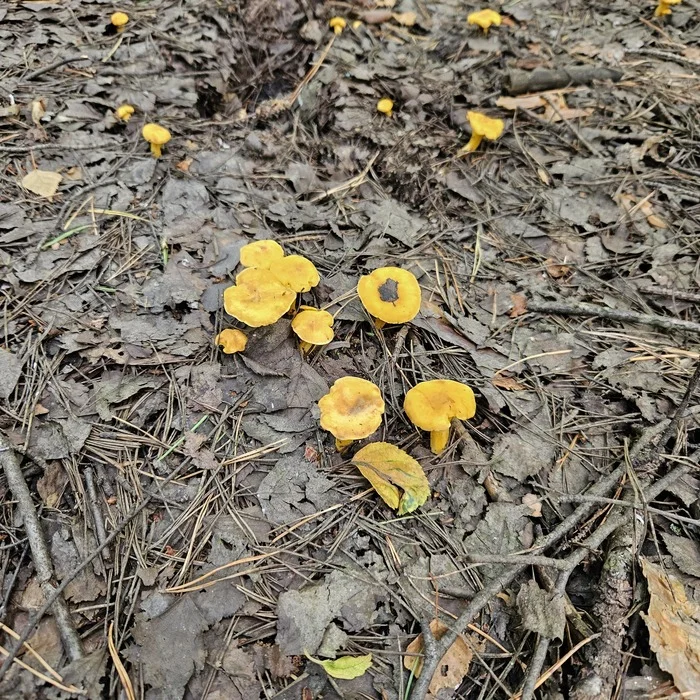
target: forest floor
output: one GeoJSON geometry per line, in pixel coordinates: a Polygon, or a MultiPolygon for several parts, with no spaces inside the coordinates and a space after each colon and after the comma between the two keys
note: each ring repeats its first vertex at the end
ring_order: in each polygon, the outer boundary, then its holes
{"type": "Polygon", "coordinates": [[[698,471],[700,413],[691,392],[700,346],[700,3],[686,0],[658,19],[651,0],[507,0],[498,5],[504,22],[485,33],[465,21],[478,6],[456,0],[357,1],[255,0],[111,3],[69,0],[0,4],[0,459],[8,481],[0,480],[2,698],[112,697],[306,700],[317,699],[670,697],[697,682],[699,650],[690,642],[670,652],[663,635],[682,629],[697,641],[700,597],[698,471]],[[325,306],[335,315],[335,340],[303,358],[286,321],[251,331],[245,353],[224,356],[213,342],[218,331],[236,324],[222,309],[222,291],[234,282],[242,244],[269,238],[315,262],[322,282],[300,301],[325,306]],[[318,424],[317,400],[345,374],[366,378],[380,386],[387,408],[377,438],[406,449],[427,472],[432,495],[420,509],[401,518],[384,503],[318,424]],[[475,388],[478,413],[457,426],[448,450],[436,457],[402,411],[403,395],[418,381],[437,378],[457,379],[475,388]],[[377,328],[353,294],[360,275],[385,264],[409,268],[420,280],[424,305],[410,324],[377,328]],[[468,109],[506,120],[503,136],[464,156],[458,152],[469,139],[468,109]],[[372,656],[372,668],[352,681],[331,678],[305,657],[372,656]],[[427,672],[415,679],[419,634],[436,617],[449,632],[426,646],[427,672]],[[167,126],[173,137],[156,160],[140,134],[148,120],[167,126]],[[572,65],[585,70],[539,85],[522,81],[572,65]],[[11,665],[7,655],[23,632],[44,663],[24,647],[11,665]],[[114,33],[108,18],[118,8],[131,17],[123,33],[114,33]],[[57,583],[65,615],[41,607],[57,583]],[[113,114],[124,102],[136,108],[127,124],[113,114]],[[348,19],[337,37],[327,26],[334,14],[348,19]],[[375,109],[383,96],[395,101],[390,118],[375,109]],[[37,562],[36,536],[46,542],[47,560],[37,562]]]}

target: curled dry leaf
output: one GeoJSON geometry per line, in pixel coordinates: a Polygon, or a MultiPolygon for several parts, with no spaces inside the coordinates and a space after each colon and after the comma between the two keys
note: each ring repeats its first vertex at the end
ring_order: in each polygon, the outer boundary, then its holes
{"type": "MultiPolygon", "coordinates": [[[[442,658],[431,680],[429,687],[430,694],[436,695],[442,689],[447,688],[454,690],[459,686],[469,669],[474,653],[462,637],[458,637],[442,658]]],[[[407,646],[404,658],[404,667],[413,672],[416,677],[420,676],[423,665],[422,657],[417,655],[422,654],[424,646],[423,641],[423,634],[417,637],[407,646]]],[[[438,640],[448,631],[448,627],[439,620],[434,618],[429,625],[434,637],[438,640]]]]}
{"type": "Polygon", "coordinates": [[[650,597],[648,613],[641,613],[649,631],[651,649],[655,652],[660,668],[672,675],[676,687],[681,693],[693,695],[700,686],[700,609],[695,602],[688,600],[683,584],[679,579],[645,559],[641,559],[642,569],[647,582],[650,597]]]}

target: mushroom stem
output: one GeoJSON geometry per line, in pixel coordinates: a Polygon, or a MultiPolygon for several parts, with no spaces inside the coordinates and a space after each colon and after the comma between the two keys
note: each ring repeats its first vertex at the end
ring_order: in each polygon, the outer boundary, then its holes
{"type": "Polygon", "coordinates": [[[159,158],[161,157],[161,145],[155,143],[151,143],[150,146],[151,152],[154,157],[159,158]]]}
{"type": "Polygon", "coordinates": [[[305,356],[309,354],[312,350],[314,348],[314,344],[305,341],[301,341],[300,344],[300,349],[303,356],[305,356]]]}
{"type": "Polygon", "coordinates": [[[483,135],[476,133],[472,133],[471,137],[469,141],[461,150],[462,153],[470,153],[476,150],[479,146],[483,138],[483,135]]]}
{"type": "Polygon", "coordinates": [[[378,329],[382,329],[386,324],[386,322],[378,318],[374,318],[375,327],[378,329]]]}
{"type": "Polygon", "coordinates": [[[341,440],[336,438],[335,442],[336,450],[341,453],[345,451],[354,441],[352,440],[341,440]]]}
{"type": "Polygon", "coordinates": [[[446,430],[431,431],[430,436],[430,443],[432,454],[440,454],[446,447],[449,441],[450,432],[449,428],[446,430]]]}

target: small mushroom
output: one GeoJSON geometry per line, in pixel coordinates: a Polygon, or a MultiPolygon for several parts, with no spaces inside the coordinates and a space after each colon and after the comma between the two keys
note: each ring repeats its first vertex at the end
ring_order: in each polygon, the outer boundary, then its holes
{"type": "Polygon", "coordinates": [[[252,268],[246,268],[236,277],[236,284],[224,290],[224,307],[227,313],[249,326],[256,327],[271,325],[281,318],[291,307],[296,298],[295,293],[281,284],[264,269],[252,268]]]}
{"type": "Polygon", "coordinates": [[[232,354],[244,351],[247,344],[247,337],[243,332],[237,329],[224,329],[215,337],[215,344],[220,347],[225,354],[232,354]]]}
{"type": "Polygon", "coordinates": [[[407,392],[404,401],[404,409],[408,417],[416,427],[430,432],[431,451],[435,454],[441,453],[445,448],[449,440],[451,421],[454,418],[465,420],[472,418],[477,410],[473,390],[466,385],[453,380],[439,379],[421,382],[407,392]]]}
{"type": "Polygon", "coordinates": [[[274,261],[269,268],[271,274],[282,284],[297,293],[307,292],[313,287],[317,286],[320,281],[320,276],[316,268],[312,262],[306,258],[300,255],[289,255],[274,261]]]}
{"type": "Polygon", "coordinates": [[[333,16],[329,21],[329,25],[333,30],[336,35],[341,34],[347,24],[345,19],[339,16],[333,16]]]}
{"type": "Polygon", "coordinates": [[[357,291],[363,305],[369,314],[381,322],[377,324],[380,328],[384,323],[405,323],[413,319],[418,313],[421,303],[421,290],[416,278],[411,272],[397,267],[384,267],[376,269],[368,275],[362,276],[359,281],[357,291]]]}
{"type": "Polygon", "coordinates": [[[660,17],[670,15],[672,14],[671,6],[675,5],[680,4],[681,0],[658,0],[658,4],[655,10],[654,15],[656,17],[660,17]]]}
{"type": "Polygon", "coordinates": [[[269,269],[273,263],[284,258],[285,254],[281,245],[274,240],[266,239],[257,241],[244,245],[240,251],[240,263],[246,268],[251,267],[265,269],[269,269]]]}
{"type": "Polygon", "coordinates": [[[126,26],[129,21],[129,16],[123,12],[119,11],[112,14],[110,18],[110,22],[115,28],[117,33],[122,33],[126,26]]]}
{"type": "Polygon", "coordinates": [[[128,122],[132,115],[134,114],[135,110],[133,106],[129,104],[125,104],[118,107],[115,111],[115,115],[117,119],[124,122],[128,122]]]}
{"type": "Polygon", "coordinates": [[[292,329],[302,342],[300,345],[302,353],[307,354],[315,345],[325,345],[331,342],[334,336],[333,327],[333,316],[327,311],[306,306],[301,306],[299,312],[292,321],[291,325],[292,329]]]}
{"type": "Polygon", "coordinates": [[[376,431],[381,424],[385,405],[378,387],[370,381],[356,377],[346,376],[335,381],[329,392],[318,401],[321,427],[331,433],[336,439],[336,449],[341,452],[354,441],[367,437],[376,431]]]}
{"type": "Polygon", "coordinates": [[[393,108],[394,104],[392,100],[388,98],[383,98],[378,101],[377,106],[377,111],[381,113],[386,115],[387,117],[391,117],[393,112],[393,108]]]}
{"type": "Polygon", "coordinates": [[[468,143],[461,149],[460,153],[471,153],[477,149],[483,138],[491,140],[497,140],[502,134],[504,130],[504,121],[496,118],[491,118],[481,113],[473,111],[467,111],[467,118],[471,126],[472,134],[468,143]]]}
{"type": "Polygon", "coordinates": [[[166,128],[154,123],[146,123],[142,130],[142,136],[150,145],[151,151],[154,157],[158,158],[161,157],[161,147],[171,140],[171,134],[166,128]]]}
{"type": "Polygon", "coordinates": [[[468,15],[467,20],[468,24],[480,26],[484,33],[488,33],[489,28],[492,26],[500,26],[502,21],[501,15],[497,12],[491,9],[484,9],[468,15]]]}

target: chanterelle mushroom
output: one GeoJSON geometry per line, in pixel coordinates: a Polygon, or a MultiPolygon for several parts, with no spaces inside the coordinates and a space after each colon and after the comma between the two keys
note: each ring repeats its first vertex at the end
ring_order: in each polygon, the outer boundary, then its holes
{"type": "Polygon", "coordinates": [[[110,18],[111,23],[115,28],[117,33],[123,32],[126,26],[129,21],[129,17],[126,13],[118,11],[112,14],[110,18]]]}
{"type": "Polygon", "coordinates": [[[240,261],[242,266],[268,269],[276,262],[282,259],[285,255],[284,251],[281,245],[275,241],[270,239],[264,239],[247,244],[242,247],[240,251],[240,261]]]}
{"type": "Polygon", "coordinates": [[[336,35],[341,34],[347,23],[345,19],[339,16],[333,16],[329,21],[329,25],[333,30],[336,35]]]}
{"type": "Polygon", "coordinates": [[[297,293],[306,292],[320,283],[320,276],[316,268],[312,262],[306,258],[300,255],[289,255],[274,261],[269,267],[270,273],[282,284],[297,293]]]}
{"type": "Polygon", "coordinates": [[[656,17],[666,16],[672,14],[671,6],[675,5],[680,4],[681,0],[658,0],[658,4],[655,10],[654,15],[656,17]]]}
{"type": "Polygon", "coordinates": [[[171,138],[171,134],[166,128],[154,123],[146,123],[142,130],[142,136],[150,145],[151,151],[154,157],[159,158],[161,155],[161,147],[167,143],[171,138]]]}
{"type": "Polygon", "coordinates": [[[394,104],[392,100],[388,98],[383,98],[378,101],[376,109],[380,112],[388,117],[392,117],[393,109],[394,104]]]}
{"type": "Polygon", "coordinates": [[[449,440],[451,421],[454,418],[465,420],[472,418],[476,410],[475,398],[472,389],[466,385],[456,381],[441,379],[421,382],[407,392],[404,401],[404,409],[411,422],[419,428],[430,432],[431,451],[436,455],[444,450],[449,440]]]}
{"type": "Polygon", "coordinates": [[[489,9],[484,9],[468,15],[467,20],[468,24],[473,24],[479,26],[486,34],[491,26],[500,26],[502,21],[501,15],[496,11],[489,9]]]}
{"type": "Polygon", "coordinates": [[[411,272],[395,267],[383,267],[375,270],[369,274],[361,277],[357,287],[358,294],[363,305],[370,315],[386,323],[405,323],[413,319],[418,313],[421,303],[421,292],[420,287],[415,277],[411,272]]]}
{"type": "Polygon", "coordinates": [[[481,113],[473,111],[467,111],[467,118],[471,126],[472,134],[468,143],[461,149],[460,153],[469,153],[475,151],[483,139],[496,140],[501,136],[504,130],[504,121],[497,118],[491,118],[481,113]]]}
{"type": "Polygon", "coordinates": [[[236,284],[224,290],[224,307],[227,313],[249,326],[254,327],[264,326],[273,324],[287,312],[295,301],[296,296],[294,292],[281,284],[266,270],[255,268],[246,268],[236,277],[236,284]]]}
{"type": "Polygon", "coordinates": [[[221,347],[223,352],[227,354],[232,354],[242,352],[245,348],[247,344],[247,337],[243,332],[237,329],[224,329],[215,337],[215,344],[221,347]]]}
{"type": "Polygon", "coordinates": [[[367,437],[377,430],[381,424],[385,405],[378,387],[370,381],[357,377],[347,376],[336,380],[328,393],[319,400],[320,418],[321,427],[331,433],[336,439],[336,447],[340,452],[353,441],[367,437]]]}
{"type": "Polygon", "coordinates": [[[302,352],[307,353],[314,345],[325,345],[331,342],[334,336],[333,329],[333,316],[327,311],[306,306],[302,306],[299,312],[292,321],[291,325],[292,329],[295,333],[302,341],[301,346],[302,352]]]}
{"type": "Polygon", "coordinates": [[[123,104],[116,109],[115,112],[117,119],[124,122],[128,122],[135,110],[133,106],[129,104],[123,104]]]}

